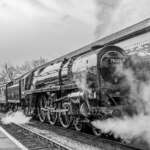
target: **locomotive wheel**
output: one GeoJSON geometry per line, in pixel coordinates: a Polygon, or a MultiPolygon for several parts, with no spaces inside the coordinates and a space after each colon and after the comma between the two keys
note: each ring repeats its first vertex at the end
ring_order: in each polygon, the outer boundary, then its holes
{"type": "Polygon", "coordinates": [[[92,132],[93,130],[94,135],[99,136],[102,134],[101,130],[94,127],[92,127],[92,132]]]}
{"type": "Polygon", "coordinates": [[[72,122],[72,117],[69,113],[70,108],[71,110],[71,108],[70,104],[66,103],[62,105],[64,106],[61,108],[65,109],[69,110],[68,111],[62,112],[59,113],[59,120],[61,124],[64,128],[69,128],[72,122]]]}
{"type": "MultiPolygon", "coordinates": [[[[57,113],[58,112],[53,112],[47,111],[47,117],[48,121],[51,125],[55,125],[57,121],[58,116],[57,113]]],[[[58,105],[54,104],[54,108],[57,108],[57,106],[58,105]]]]}
{"type": "Polygon", "coordinates": [[[36,107],[32,106],[32,97],[28,95],[27,96],[25,100],[24,114],[27,116],[32,116],[34,113],[35,108],[36,107]]]}
{"type": "Polygon", "coordinates": [[[34,108],[30,106],[26,106],[24,109],[24,112],[26,116],[32,116],[34,112],[34,108]]]}
{"type": "Polygon", "coordinates": [[[75,128],[77,131],[81,131],[83,127],[82,121],[81,123],[80,120],[82,120],[78,117],[79,118],[75,118],[73,123],[75,128]]]}
{"type": "Polygon", "coordinates": [[[29,113],[29,96],[28,95],[25,97],[23,109],[24,111],[24,113],[27,117],[29,115],[28,111],[29,113]]]}
{"type": "Polygon", "coordinates": [[[40,97],[37,110],[38,112],[38,116],[40,121],[43,122],[45,121],[46,117],[46,111],[44,109],[46,108],[47,104],[47,100],[45,96],[43,95],[41,96],[40,97]]]}
{"type": "Polygon", "coordinates": [[[28,106],[25,106],[24,111],[24,113],[27,117],[28,115],[28,108],[29,110],[28,106]]]}

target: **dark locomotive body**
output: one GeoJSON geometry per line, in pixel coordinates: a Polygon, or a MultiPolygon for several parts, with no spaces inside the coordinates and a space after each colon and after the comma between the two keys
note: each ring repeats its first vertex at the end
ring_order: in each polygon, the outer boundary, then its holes
{"type": "MultiPolygon", "coordinates": [[[[2,104],[5,98],[5,104],[14,110],[16,110],[19,106],[23,109],[25,114],[29,116],[31,115],[39,117],[40,121],[44,122],[46,118],[53,126],[58,120],[63,127],[67,128],[73,124],[77,130],[82,130],[82,123],[89,123],[96,119],[105,119],[116,116],[120,117],[123,113],[130,114],[132,113],[128,111],[132,109],[132,107],[129,103],[129,86],[126,82],[124,77],[117,74],[116,70],[117,66],[124,64],[128,57],[137,51],[138,51],[138,45],[134,48],[137,41],[139,41],[139,37],[145,42],[150,45],[150,41],[149,24],[150,20],[147,20],[142,23],[135,25],[135,26],[119,32],[96,42],[80,50],[82,52],[77,51],[73,54],[69,54],[59,59],[55,60],[37,68],[15,80],[2,86],[0,94],[0,103],[2,104]]],[[[93,128],[95,134],[99,134],[99,131],[93,128]]],[[[148,49],[149,51],[149,47],[143,47],[143,50],[148,49]]],[[[141,43],[140,48],[145,44],[141,43]]]]}

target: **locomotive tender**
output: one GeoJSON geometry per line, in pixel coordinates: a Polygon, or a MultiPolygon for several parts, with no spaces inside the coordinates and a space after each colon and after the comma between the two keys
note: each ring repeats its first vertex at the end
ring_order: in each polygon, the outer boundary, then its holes
{"type": "MultiPolygon", "coordinates": [[[[42,123],[47,118],[51,125],[55,125],[59,121],[62,126],[66,128],[73,124],[76,130],[81,131],[83,123],[89,123],[96,119],[107,119],[108,117],[119,116],[123,113],[129,113],[130,105],[129,106],[128,85],[124,85],[124,78],[117,75],[116,70],[116,66],[123,64],[128,56],[140,53],[141,57],[145,54],[150,54],[150,18],[137,24],[92,43],[80,49],[52,61],[35,69],[8,83],[6,83],[0,86],[0,100],[1,108],[11,109],[15,111],[20,107],[22,108],[27,116],[37,115],[42,123]]],[[[100,135],[100,130],[92,127],[95,134],[100,135]]]]}

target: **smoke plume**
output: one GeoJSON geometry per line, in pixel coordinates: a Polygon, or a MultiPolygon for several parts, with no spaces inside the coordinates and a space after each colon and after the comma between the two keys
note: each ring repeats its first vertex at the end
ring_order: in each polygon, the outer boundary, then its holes
{"type": "Polygon", "coordinates": [[[130,90],[128,94],[130,103],[130,105],[133,105],[136,109],[137,113],[132,116],[124,116],[121,118],[110,118],[104,121],[98,120],[93,121],[92,123],[95,127],[100,129],[105,133],[110,133],[114,135],[115,137],[119,137],[125,140],[126,141],[130,141],[135,138],[141,138],[145,141],[150,145],[150,127],[149,129],[150,123],[150,73],[150,69],[149,62],[145,60],[150,58],[141,58],[137,56],[133,56],[126,62],[125,66],[121,65],[117,67],[116,72],[125,76],[125,82],[127,82],[130,88],[130,90]]]}
{"type": "Polygon", "coordinates": [[[138,0],[138,4],[136,0],[122,0],[118,1],[110,0],[102,1],[104,0],[97,0],[97,19],[98,23],[95,32],[96,37],[101,37],[105,35],[108,35],[115,32],[120,30],[126,27],[134,24],[140,21],[150,17],[150,11],[149,7],[150,5],[150,1],[148,0],[138,0]]]}
{"type": "Polygon", "coordinates": [[[15,112],[9,112],[5,115],[7,116],[4,116],[1,120],[3,124],[11,124],[9,123],[23,124],[28,123],[30,121],[31,117],[26,117],[23,112],[19,111],[15,112]]]}
{"type": "Polygon", "coordinates": [[[87,71],[83,71],[82,73],[74,75],[73,79],[78,87],[81,91],[88,92],[89,94],[90,90],[88,87],[87,80],[87,71]]]}
{"type": "Polygon", "coordinates": [[[97,25],[95,31],[95,35],[96,37],[100,37],[103,36],[110,26],[110,24],[113,20],[113,15],[115,12],[120,2],[119,0],[95,0],[96,2],[96,11],[97,9],[96,13],[97,25]]]}
{"type": "Polygon", "coordinates": [[[126,141],[128,141],[134,138],[140,138],[140,137],[147,141],[150,145],[150,127],[149,129],[150,123],[150,116],[147,116],[143,114],[141,114],[132,118],[126,116],[120,119],[121,118],[112,118],[105,121],[98,121],[98,120],[93,122],[93,125],[98,128],[100,128],[103,132],[104,133],[109,133],[114,135],[116,139],[117,138],[120,137],[126,141]]]}

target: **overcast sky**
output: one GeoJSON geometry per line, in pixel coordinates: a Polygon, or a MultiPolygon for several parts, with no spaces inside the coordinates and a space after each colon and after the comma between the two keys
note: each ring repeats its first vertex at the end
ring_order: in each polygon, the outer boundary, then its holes
{"type": "Polygon", "coordinates": [[[50,60],[74,50],[83,46],[88,43],[93,41],[97,38],[109,34],[146,18],[150,16],[150,0],[144,0],[136,0],[0,0],[0,64],[5,62],[9,62],[15,64],[21,64],[25,61],[29,61],[33,59],[37,59],[41,56],[50,60]]]}

